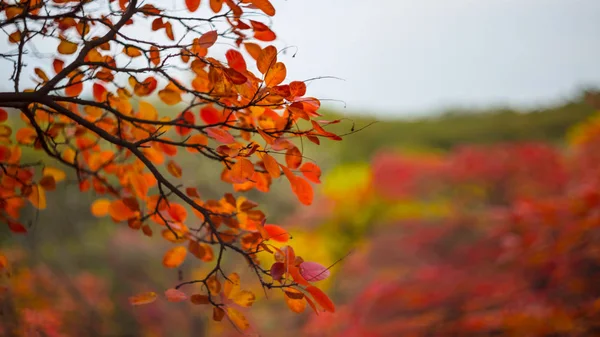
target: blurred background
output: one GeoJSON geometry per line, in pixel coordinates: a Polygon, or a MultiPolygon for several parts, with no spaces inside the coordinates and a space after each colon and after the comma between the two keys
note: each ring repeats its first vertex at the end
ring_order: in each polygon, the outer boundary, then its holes
{"type": "MultiPolygon", "coordinates": [[[[319,163],[324,172],[312,207],[298,204],[285,181],[275,181],[271,193],[248,192],[248,198],[258,202],[270,221],[291,231],[298,256],[332,266],[332,277],[320,283],[339,308],[334,315],[293,314],[274,291],[266,300],[258,284],[249,284],[260,299],[247,314],[262,336],[393,336],[600,336],[600,105],[600,39],[600,3],[595,0],[474,1],[470,0],[377,1],[289,0],[274,3],[278,11],[273,23],[278,48],[289,48],[284,58],[290,79],[309,80],[308,94],[323,100],[325,117],[344,120],[330,128],[342,134],[357,130],[339,142],[324,142],[318,147],[303,143],[304,156],[319,163]]],[[[89,206],[96,196],[79,193],[74,175],[48,199],[48,209],[38,213],[31,208],[22,220],[33,227],[26,237],[12,235],[5,227],[0,228],[0,248],[12,264],[11,276],[0,281],[13,287],[15,296],[2,304],[0,326],[17,317],[42,336],[230,336],[240,334],[227,324],[212,323],[208,310],[185,303],[158,302],[144,307],[130,307],[126,298],[137,292],[169,288],[178,280],[178,272],[164,269],[160,262],[167,245],[158,237],[148,238],[133,230],[90,215],[89,206]]],[[[221,174],[218,165],[187,157],[181,159],[185,183],[196,184],[203,197],[216,197],[232,188],[214,178],[221,174]]],[[[188,260],[181,269],[186,280],[211,269],[188,260]]],[[[38,154],[30,152],[23,154],[34,160],[38,154]]],[[[168,108],[156,100],[158,109],[168,108]]]]}

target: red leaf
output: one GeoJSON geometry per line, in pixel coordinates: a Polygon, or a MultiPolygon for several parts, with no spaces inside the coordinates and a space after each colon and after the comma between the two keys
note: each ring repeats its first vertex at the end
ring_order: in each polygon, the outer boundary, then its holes
{"type": "Polygon", "coordinates": [[[187,296],[186,294],[179,290],[172,288],[169,289],[165,291],[165,295],[168,301],[171,302],[179,302],[186,301],[188,297],[187,296]]]}
{"type": "Polygon", "coordinates": [[[247,66],[242,54],[235,50],[231,49],[226,52],[226,56],[229,67],[233,68],[234,69],[239,72],[244,72],[247,70],[247,66]]]}
{"type": "Polygon", "coordinates": [[[216,127],[211,127],[206,129],[205,128],[206,133],[212,138],[218,141],[219,142],[226,144],[231,144],[236,142],[233,136],[228,132],[220,128],[216,127]]]}
{"type": "Polygon", "coordinates": [[[264,226],[264,228],[269,236],[269,238],[279,242],[286,242],[288,241],[290,237],[288,232],[279,226],[271,224],[268,224],[264,226]]]}
{"type": "Polygon", "coordinates": [[[216,124],[220,122],[220,118],[219,113],[217,109],[210,105],[203,107],[200,111],[200,118],[208,125],[212,124],[216,124]]]}
{"type": "Polygon", "coordinates": [[[217,31],[213,30],[206,33],[201,36],[198,40],[199,46],[203,48],[208,48],[212,46],[217,41],[218,35],[217,31]]]}
{"type": "Polygon", "coordinates": [[[321,183],[320,179],[321,173],[321,169],[316,164],[309,162],[308,162],[301,165],[300,170],[305,177],[310,181],[316,183],[321,183]]]}
{"type": "Polygon", "coordinates": [[[324,292],[317,288],[313,286],[308,286],[306,289],[313,297],[316,302],[326,311],[333,312],[331,313],[335,312],[335,307],[332,301],[331,300],[324,292]]]}
{"type": "Polygon", "coordinates": [[[190,12],[194,12],[198,9],[200,4],[200,0],[185,0],[186,5],[188,9],[190,12]]]}

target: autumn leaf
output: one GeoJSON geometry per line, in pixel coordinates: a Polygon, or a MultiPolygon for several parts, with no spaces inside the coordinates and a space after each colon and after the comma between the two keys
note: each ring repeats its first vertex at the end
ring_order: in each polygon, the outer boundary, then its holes
{"type": "Polygon", "coordinates": [[[266,85],[270,87],[277,86],[285,80],[287,72],[285,65],[281,62],[277,62],[268,70],[265,77],[265,81],[266,85]]]}
{"type": "Polygon", "coordinates": [[[300,170],[304,176],[305,177],[310,181],[314,183],[321,183],[320,178],[321,174],[321,170],[316,164],[309,162],[305,162],[300,168],[300,170]]]}
{"type": "Polygon", "coordinates": [[[242,290],[240,287],[240,276],[236,273],[231,273],[225,281],[223,288],[223,293],[226,298],[243,307],[251,307],[255,299],[255,295],[251,292],[247,290],[242,290]]]}
{"type": "Polygon", "coordinates": [[[257,66],[260,72],[264,75],[277,61],[277,49],[271,45],[264,48],[260,53],[257,60],[257,66]]]}
{"type": "Polygon", "coordinates": [[[172,288],[169,289],[165,291],[165,296],[169,302],[179,302],[186,301],[188,298],[186,294],[179,290],[172,288]]]}
{"type": "Polygon", "coordinates": [[[301,275],[309,282],[320,281],[326,279],[330,276],[330,272],[327,268],[320,264],[315,262],[305,261],[299,265],[301,275]]]}
{"type": "Polygon", "coordinates": [[[167,169],[170,174],[177,178],[181,178],[182,174],[182,170],[180,166],[175,162],[171,160],[167,163],[167,169]]]}
{"type": "Polygon", "coordinates": [[[312,286],[307,286],[306,289],[312,296],[317,303],[326,311],[331,312],[335,312],[335,307],[333,303],[326,294],[316,287],[312,286]]]}
{"type": "Polygon", "coordinates": [[[200,0],[185,0],[186,6],[190,12],[194,12],[199,8],[200,4],[200,0]]]}
{"type": "Polygon", "coordinates": [[[184,262],[187,252],[186,248],[182,246],[178,246],[170,249],[166,252],[163,258],[163,265],[168,268],[175,268],[180,266],[184,262]]]}
{"type": "Polygon", "coordinates": [[[98,199],[93,202],[91,206],[91,213],[96,217],[102,217],[108,215],[110,211],[111,203],[108,199],[98,199]]]}
{"type": "Polygon", "coordinates": [[[59,44],[57,48],[57,51],[61,54],[65,55],[69,55],[74,53],[78,50],[78,45],[63,38],[61,38],[61,42],[59,44]]]}
{"type": "Polygon", "coordinates": [[[302,162],[302,154],[299,149],[295,146],[289,149],[286,153],[285,159],[286,161],[286,165],[291,169],[297,169],[300,165],[302,162]]]}
{"type": "Polygon", "coordinates": [[[263,155],[262,153],[262,159],[265,166],[265,168],[270,175],[274,178],[278,178],[280,176],[281,172],[279,165],[275,159],[270,155],[268,153],[264,153],[263,155]]]}
{"type": "Polygon", "coordinates": [[[232,135],[228,132],[218,127],[209,127],[211,128],[206,128],[205,131],[208,135],[209,136],[217,141],[222,143],[225,144],[231,144],[236,142],[232,135]]]}
{"type": "Polygon", "coordinates": [[[213,30],[212,30],[200,36],[198,43],[200,47],[207,49],[211,47],[217,41],[218,35],[217,31],[213,30]]]}
{"type": "Polygon", "coordinates": [[[271,224],[267,224],[263,226],[265,230],[268,234],[268,238],[280,242],[284,243],[288,241],[290,238],[289,233],[279,226],[271,224]]]}
{"type": "Polygon", "coordinates": [[[306,302],[304,299],[304,295],[299,291],[292,288],[285,288],[284,293],[285,300],[287,305],[293,312],[298,313],[302,313],[306,308],[306,302]]]}
{"type": "Polygon", "coordinates": [[[236,163],[231,167],[230,172],[231,170],[230,178],[232,182],[237,183],[242,183],[246,181],[252,177],[255,171],[254,166],[248,159],[242,157],[238,159],[236,163]]]}
{"type": "Polygon", "coordinates": [[[37,184],[35,184],[31,186],[32,190],[28,198],[32,205],[36,208],[40,210],[42,210],[46,208],[46,195],[45,191],[43,187],[37,184]]]}
{"type": "Polygon", "coordinates": [[[249,329],[250,325],[247,319],[242,313],[235,309],[228,306],[227,310],[227,314],[233,324],[237,326],[239,329],[243,331],[249,329]]]}
{"type": "Polygon", "coordinates": [[[133,296],[132,295],[129,299],[130,304],[135,306],[153,303],[157,298],[157,294],[154,292],[146,292],[133,296]]]}
{"type": "Polygon", "coordinates": [[[261,10],[266,14],[270,16],[274,16],[276,12],[275,9],[269,0],[251,0],[252,4],[254,5],[261,10]]]}
{"type": "Polygon", "coordinates": [[[210,303],[209,298],[208,296],[200,294],[193,294],[190,298],[190,300],[193,304],[198,305],[208,304],[210,303]]]}
{"type": "Polygon", "coordinates": [[[226,52],[226,58],[229,66],[239,72],[245,72],[247,68],[246,63],[242,54],[234,49],[231,49],[226,52]]]}

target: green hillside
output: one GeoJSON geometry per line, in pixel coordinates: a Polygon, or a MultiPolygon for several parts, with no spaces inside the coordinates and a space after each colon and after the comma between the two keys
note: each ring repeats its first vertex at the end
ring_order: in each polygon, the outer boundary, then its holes
{"type": "MultiPolygon", "coordinates": [[[[337,143],[340,148],[336,149],[341,161],[352,161],[368,159],[377,149],[402,147],[413,148],[429,148],[443,150],[462,144],[482,144],[507,141],[545,141],[559,144],[570,127],[584,120],[594,112],[594,108],[588,103],[587,94],[582,94],[562,104],[542,109],[526,111],[519,111],[507,109],[459,111],[447,112],[431,117],[409,120],[399,118],[395,120],[377,121],[372,118],[355,117],[332,112],[325,113],[330,118],[352,118],[356,129],[374,122],[369,127],[345,137],[344,141],[337,143]]],[[[330,127],[340,133],[350,132],[352,123],[346,120],[342,123],[330,127]]]]}

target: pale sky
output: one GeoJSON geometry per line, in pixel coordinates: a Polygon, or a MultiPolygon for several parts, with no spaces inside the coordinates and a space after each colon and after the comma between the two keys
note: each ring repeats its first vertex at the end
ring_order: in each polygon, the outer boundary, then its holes
{"type": "MultiPolygon", "coordinates": [[[[308,95],[323,99],[343,100],[347,106],[344,111],[403,116],[426,113],[453,105],[482,107],[501,104],[528,106],[543,105],[571,97],[581,86],[600,85],[600,0],[387,0],[371,1],[349,0],[272,0],[277,12],[273,20],[273,29],[278,35],[277,47],[293,46],[287,56],[279,56],[287,64],[288,80],[301,80],[321,76],[335,76],[345,80],[324,79],[310,83],[308,95]]],[[[180,8],[183,1],[163,2],[180,8]]],[[[343,109],[344,103],[330,103],[332,107],[343,109]]],[[[0,50],[7,49],[6,41],[1,41],[0,50]]],[[[223,48],[220,59],[229,45],[214,48],[223,48]]],[[[204,0],[201,7],[209,6],[204,0]]]]}
{"type": "Polygon", "coordinates": [[[295,78],[307,78],[323,75],[342,77],[346,81],[322,80],[311,85],[311,93],[319,97],[345,100],[348,110],[384,114],[411,114],[454,104],[469,105],[504,104],[537,105],[570,97],[582,85],[600,85],[600,0],[390,0],[370,1],[348,0],[288,0],[274,2],[278,11],[274,19],[274,29],[284,42],[299,48],[295,59],[288,64],[288,75],[295,78]]]}

